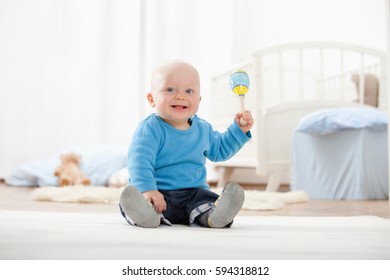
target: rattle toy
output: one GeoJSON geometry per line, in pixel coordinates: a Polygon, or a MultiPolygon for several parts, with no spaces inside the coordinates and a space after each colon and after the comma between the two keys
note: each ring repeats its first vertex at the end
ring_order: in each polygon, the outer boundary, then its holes
{"type": "MultiPolygon", "coordinates": [[[[239,69],[240,70],[237,70],[231,75],[230,80],[230,86],[232,91],[236,94],[239,99],[240,105],[240,110],[242,113],[245,111],[245,107],[244,98],[249,88],[249,78],[248,74],[244,71],[239,69]]],[[[241,118],[240,121],[240,125],[242,126],[246,126],[247,124],[243,118],[241,118]]]]}

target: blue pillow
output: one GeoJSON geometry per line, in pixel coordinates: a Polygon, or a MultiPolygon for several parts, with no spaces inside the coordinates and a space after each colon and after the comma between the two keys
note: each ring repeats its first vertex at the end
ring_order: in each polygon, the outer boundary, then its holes
{"type": "Polygon", "coordinates": [[[383,131],[387,129],[387,122],[388,117],[386,112],[374,108],[366,107],[350,107],[348,108],[337,108],[321,110],[310,114],[302,118],[296,128],[296,131],[316,135],[323,135],[337,132],[350,129],[360,129],[364,128],[375,131],[383,131]]]}
{"type": "Polygon", "coordinates": [[[54,176],[54,170],[61,164],[60,159],[61,154],[69,152],[73,152],[82,156],[80,166],[85,175],[91,179],[92,185],[101,186],[106,186],[111,175],[126,166],[127,162],[127,147],[104,145],[93,145],[95,146],[79,147],[65,150],[49,157],[25,162],[16,167],[10,175],[6,179],[6,184],[16,186],[54,186],[58,185],[58,178],[54,176]]]}

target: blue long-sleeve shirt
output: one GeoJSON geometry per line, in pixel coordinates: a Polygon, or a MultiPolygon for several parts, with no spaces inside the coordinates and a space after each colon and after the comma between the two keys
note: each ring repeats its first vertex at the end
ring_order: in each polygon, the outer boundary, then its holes
{"type": "Polygon", "coordinates": [[[206,179],[206,158],[212,161],[223,161],[232,157],[251,137],[250,131],[244,134],[235,121],[224,134],[213,130],[209,123],[195,115],[191,120],[191,127],[187,130],[179,130],[164,121],[156,114],[151,114],[140,123],[133,135],[133,138],[128,151],[128,163],[127,167],[129,175],[129,184],[135,186],[141,192],[152,190],[173,190],[187,188],[209,188],[206,179]]]}

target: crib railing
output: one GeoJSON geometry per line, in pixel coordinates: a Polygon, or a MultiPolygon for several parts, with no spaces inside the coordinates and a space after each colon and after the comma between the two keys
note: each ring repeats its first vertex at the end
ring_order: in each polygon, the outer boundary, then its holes
{"type": "Polygon", "coordinates": [[[386,109],[387,105],[386,96],[385,56],[383,52],[350,44],[327,42],[306,42],[279,46],[261,50],[253,53],[254,69],[258,86],[256,87],[257,105],[264,108],[289,102],[311,99],[343,100],[350,101],[354,99],[361,103],[364,103],[367,88],[365,84],[367,82],[366,75],[370,74],[376,76],[378,80],[378,107],[386,109]],[[270,92],[270,88],[264,88],[264,84],[274,83],[274,92],[270,92]],[[357,80],[350,79],[357,74],[357,80]],[[291,92],[296,92],[295,96],[291,96],[291,92]],[[278,99],[274,98],[277,92],[278,99]],[[270,99],[273,95],[274,99],[270,99]]]}

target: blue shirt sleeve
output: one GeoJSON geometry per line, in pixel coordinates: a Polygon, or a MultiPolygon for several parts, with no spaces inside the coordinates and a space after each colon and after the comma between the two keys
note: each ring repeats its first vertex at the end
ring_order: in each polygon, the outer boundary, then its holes
{"type": "Polygon", "coordinates": [[[157,151],[159,144],[159,128],[151,122],[146,120],[140,123],[133,135],[133,138],[128,151],[128,162],[127,167],[129,175],[129,184],[137,187],[140,192],[151,190],[157,190],[157,186],[154,171],[154,167],[156,159],[157,151]]]}
{"type": "Polygon", "coordinates": [[[222,133],[216,131],[210,130],[210,149],[206,152],[205,156],[210,160],[215,162],[220,161],[224,161],[229,159],[237,153],[242,147],[242,146],[252,138],[250,131],[243,133],[243,132],[235,121],[228,128],[226,132],[222,133]]]}

